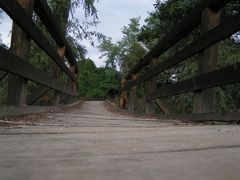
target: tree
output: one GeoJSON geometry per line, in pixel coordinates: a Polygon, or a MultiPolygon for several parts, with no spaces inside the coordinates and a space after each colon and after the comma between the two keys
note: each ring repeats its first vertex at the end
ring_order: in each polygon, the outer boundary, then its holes
{"type": "Polygon", "coordinates": [[[118,45],[113,43],[112,40],[112,38],[107,38],[102,41],[102,42],[98,47],[98,48],[102,54],[100,57],[101,58],[106,57],[106,59],[107,59],[105,63],[106,63],[106,67],[116,68],[117,67],[117,63],[119,58],[118,55],[119,57],[119,49],[118,45]]]}
{"type": "Polygon", "coordinates": [[[78,62],[79,68],[80,69],[81,69],[79,76],[78,82],[79,90],[79,96],[85,98],[98,98],[103,99],[108,97],[113,98],[116,94],[117,96],[118,88],[118,83],[120,79],[119,76],[119,72],[118,72],[114,69],[109,67],[103,68],[97,68],[94,63],[91,59],[86,59],[86,60],[78,62]]]}
{"type": "Polygon", "coordinates": [[[146,52],[146,50],[143,46],[138,40],[138,38],[140,31],[140,27],[139,20],[140,22],[140,17],[136,18],[134,18],[130,19],[130,24],[129,22],[128,26],[124,26],[122,30],[123,36],[122,40],[118,42],[118,46],[119,46],[121,50],[120,53],[119,65],[123,74],[125,75],[130,69],[132,67],[139,61],[139,59],[143,57],[146,52]]]}
{"type": "MultiPolygon", "coordinates": [[[[48,3],[51,8],[57,22],[61,25],[61,29],[70,45],[72,49],[76,56],[77,60],[85,59],[85,55],[87,51],[81,44],[81,39],[75,36],[76,35],[84,37],[89,37],[95,33],[87,30],[89,27],[88,23],[92,25],[96,25],[97,15],[97,11],[94,5],[95,0],[90,0],[92,1],[86,0],[48,0],[48,3]],[[75,11],[80,8],[84,8],[86,17],[91,16],[96,23],[92,23],[87,19],[80,21],[75,17],[75,11]]],[[[50,67],[54,65],[47,55],[33,42],[31,47],[31,57],[30,59],[31,63],[40,68],[46,72],[50,72],[53,70],[50,67]]],[[[41,21],[35,16],[35,22],[42,31],[49,41],[57,48],[56,43],[52,39],[48,32],[46,31],[45,27],[41,21]]],[[[61,75],[61,79],[66,79],[65,75],[61,75]]]]}
{"type": "Polygon", "coordinates": [[[114,68],[118,65],[123,75],[126,74],[131,67],[146,53],[146,50],[140,42],[138,42],[138,37],[140,30],[140,25],[139,23],[140,17],[136,18],[134,18],[130,19],[130,23],[122,28],[122,32],[123,36],[121,40],[116,42],[117,43],[113,43],[111,38],[109,38],[103,41],[98,48],[102,54],[101,57],[105,57],[107,58],[106,62],[107,66],[114,67],[114,68]]]}
{"type": "Polygon", "coordinates": [[[187,16],[192,9],[199,1],[195,0],[168,0],[166,1],[156,0],[155,6],[154,4],[155,9],[153,12],[149,13],[149,16],[145,19],[145,23],[146,23],[141,29],[141,33],[139,37],[139,41],[140,39],[147,47],[151,49],[155,46],[157,42],[163,38],[168,32],[172,31],[179,22],[187,16]]]}
{"type": "Polygon", "coordinates": [[[93,42],[92,37],[96,37],[100,40],[104,39],[104,35],[98,32],[91,30],[89,30],[90,27],[95,26],[98,24],[98,19],[96,7],[94,5],[96,2],[96,0],[49,0],[49,4],[51,7],[54,13],[56,19],[60,22],[62,30],[63,30],[66,35],[68,40],[74,49],[79,59],[83,57],[86,51],[82,45],[81,44],[81,40],[86,39],[90,41],[93,46],[93,42]],[[77,17],[75,15],[76,10],[81,10],[79,9],[83,9],[85,13],[85,19],[81,20],[77,17]]]}

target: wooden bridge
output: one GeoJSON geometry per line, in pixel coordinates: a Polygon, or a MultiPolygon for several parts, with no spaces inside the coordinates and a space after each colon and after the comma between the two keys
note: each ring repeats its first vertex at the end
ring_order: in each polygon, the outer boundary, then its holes
{"type": "MultiPolygon", "coordinates": [[[[29,179],[40,180],[44,179],[55,180],[75,179],[98,180],[127,179],[131,180],[146,179],[196,179],[227,180],[225,179],[237,180],[240,175],[239,169],[240,153],[240,126],[224,126],[220,125],[212,126],[205,126],[186,124],[179,125],[175,124],[171,121],[162,120],[151,118],[130,116],[110,111],[104,102],[93,102],[84,102],[81,106],[59,113],[48,113],[41,117],[37,117],[38,121],[34,123],[30,121],[29,123],[17,124],[8,128],[0,128],[0,174],[2,180],[13,180],[17,179],[22,180],[29,179]]],[[[32,119],[37,118],[33,116],[32,119]]]]}
{"type": "Polygon", "coordinates": [[[119,107],[128,111],[122,111],[108,103],[101,101],[78,101],[77,94],[77,84],[78,70],[76,58],[59,25],[53,17],[53,13],[45,0],[26,1],[14,0],[0,0],[0,7],[11,17],[14,22],[12,34],[14,40],[9,50],[0,47],[0,80],[9,75],[8,105],[0,108],[0,125],[4,125],[0,130],[0,179],[6,180],[13,179],[129,179],[207,179],[215,180],[239,179],[240,145],[240,127],[236,125],[226,125],[226,123],[238,123],[240,119],[239,113],[226,112],[214,113],[214,87],[238,83],[240,82],[240,65],[236,64],[220,69],[216,68],[217,54],[217,43],[231,36],[240,30],[240,16],[239,12],[221,22],[221,11],[230,0],[202,0],[176,28],[168,34],[147,54],[134,66],[122,81],[119,93],[119,107]],[[193,114],[178,116],[153,116],[154,105],[157,99],[186,92],[195,92],[195,105],[193,114]],[[199,53],[199,75],[187,80],[157,88],[155,76],[199,53]],[[29,62],[30,43],[31,39],[54,61],[57,70],[50,74],[44,73],[29,62]],[[170,48],[189,34],[198,26],[201,26],[201,37],[184,47],[174,55],[162,62],[159,57],[170,48]],[[146,100],[146,112],[141,115],[131,114],[136,106],[134,102],[136,86],[147,81],[148,94],[146,100]],[[50,90],[54,91],[52,107],[32,106],[50,90]],[[40,18],[50,35],[55,45],[46,38],[33,21],[33,11],[40,18]],[[39,85],[27,96],[27,85],[30,80],[39,85]],[[205,125],[194,122],[210,121],[216,123],[224,122],[224,125],[205,125]],[[65,82],[61,81],[57,75],[60,71],[65,73],[68,78],[65,82]],[[8,118],[3,115],[22,115],[31,113],[32,115],[8,118]]]}

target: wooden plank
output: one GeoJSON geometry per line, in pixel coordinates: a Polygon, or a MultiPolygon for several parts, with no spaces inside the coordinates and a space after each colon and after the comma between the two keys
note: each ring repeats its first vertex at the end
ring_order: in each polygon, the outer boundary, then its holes
{"type": "MultiPolygon", "coordinates": [[[[71,82],[72,93],[77,94],[78,84],[74,82],[71,82]]],[[[73,66],[70,65],[69,70],[70,68],[70,71],[74,73],[76,78],[78,77],[78,74],[77,74],[73,72],[77,72],[75,71],[76,67],[75,65],[73,66]]]]}
{"type": "Polygon", "coordinates": [[[76,82],[76,79],[73,73],[71,72],[70,71],[66,65],[62,60],[57,53],[55,49],[41,32],[34,23],[32,19],[28,18],[27,18],[26,14],[23,9],[16,1],[2,0],[0,2],[0,7],[12,18],[14,22],[20,26],[39,46],[41,48],[45,51],[60,68],[62,70],[74,81],[76,82]]]}
{"type": "Polygon", "coordinates": [[[154,115],[160,119],[175,121],[176,119],[176,123],[183,124],[181,123],[192,122],[222,122],[227,123],[225,122],[234,123],[240,121],[240,113],[238,112],[210,112],[212,113],[207,113],[189,114],[183,114],[159,115],[154,115]]]}
{"type": "Polygon", "coordinates": [[[43,74],[41,70],[39,70],[29,63],[21,59],[20,58],[1,47],[0,48],[0,69],[24,78],[31,80],[44,86],[46,86],[52,89],[57,90],[64,93],[69,94],[74,96],[75,95],[71,93],[71,88],[64,85],[54,80],[55,79],[50,76],[45,74],[43,74]]]}
{"type": "MultiPolygon", "coordinates": [[[[212,89],[208,89],[200,91],[195,92],[195,98],[193,112],[196,113],[200,113],[215,112],[215,91],[213,87],[212,89]]],[[[218,53],[218,44],[216,44],[199,53],[198,60],[198,74],[201,74],[213,71],[217,69],[218,53]]],[[[221,23],[221,11],[217,11],[207,8],[202,14],[201,33],[202,34],[206,34],[207,32],[215,27],[221,23]]]]}
{"type": "Polygon", "coordinates": [[[230,1],[231,0],[202,0],[202,2],[193,9],[186,18],[177,25],[175,29],[165,36],[153,49],[130,70],[126,77],[126,79],[130,79],[131,78],[131,74],[134,74],[138,72],[145,66],[149,64],[151,59],[154,57],[158,57],[159,56],[175,44],[184,37],[195,29],[200,23],[201,15],[204,9],[205,9],[210,6],[215,8],[215,9],[223,7],[224,5],[230,1]]]}
{"type": "MultiPolygon", "coordinates": [[[[77,63],[75,56],[73,52],[65,38],[58,22],[54,17],[54,16],[51,9],[48,5],[46,1],[47,0],[36,0],[35,5],[35,11],[38,16],[46,27],[49,32],[60,47],[66,47],[66,56],[71,66],[72,65],[76,65],[77,63]]],[[[76,68],[76,73],[78,72],[78,68],[76,68]]]]}
{"type": "Polygon", "coordinates": [[[56,21],[53,15],[51,8],[50,8],[45,0],[35,0],[35,4],[34,9],[37,15],[41,20],[42,22],[46,27],[49,32],[60,47],[64,47],[65,45],[65,39],[64,34],[59,23],[56,21]]]}
{"type": "MultiPolygon", "coordinates": [[[[26,105],[27,91],[27,89],[28,81],[24,78],[9,74],[8,79],[7,105],[26,105]]],[[[10,51],[17,56],[26,61],[29,61],[29,56],[31,47],[31,40],[27,34],[15,23],[13,23],[12,30],[10,51]]],[[[16,0],[16,1],[24,10],[26,17],[24,17],[30,19],[33,17],[34,1],[36,0],[16,0]]]]}
{"type": "MultiPolygon", "coordinates": [[[[157,89],[157,78],[155,77],[153,78],[147,82],[146,81],[145,88],[145,92],[147,98],[148,96],[157,89]]],[[[146,101],[145,104],[145,112],[148,114],[154,114],[155,112],[156,103],[154,101],[148,102],[150,101],[146,101]]],[[[154,67],[155,65],[159,64],[159,60],[158,58],[154,58],[151,60],[150,67],[154,67]]]]}
{"type": "Polygon", "coordinates": [[[228,1],[230,0],[216,0],[212,2],[209,6],[209,8],[215,10],[215,11],[219,11],[224,5],[231,1],[234,1],[232,0],[228,1]]]}
{"type": "Polygon", "coordinates": [[[151,97],[148,98],[148,101],[156,99],[170,96],[182,93],[197,91],[199,90],[212,88],[214,87],[232,84],[236,83],[240,83],[240,63],[228,67],[214,71],[197,76],[188,80],[183,81],[176,84],[173,84],[165,86],[159,89],[151,94],[151,97]]]}
{"type": "Polygon", "coordinates": [[[50,90],[50,88],[43,86],[39,86],[41,87],[37,87],[27,98],[27,104],[30,105],[34,104],[35,102],[50,90]]]}
{"type": "Polygon", "coordinates": [[[7,72],[0,70],[0,82],[8,73],[7,72]]]}
{"type": "MultiPolygon", "coordinates": [[[[127,102],[127,93],[128,95],[127,91],[119,91],[119,108],[123,109],[127,109],[126,108],[127,103],[126,105],[127,102]]],[[[124,79],[122,79],[120,84],[120,88],[123,88],[125,86],[126,82],[126,80],[124,79]]]]}
{"type": "MultiPolygon", "coordinates": [[[[59,111],[63,109],[61,106],[0,106],[0,117],[13,116],[18,116],[30,114],[36,114],[50,112],[59,111]]],[[[10,122],[10,124],[15,124],[22,125],[25,123],[17,122],[10,122]]],[[[32,124],[31,122],[30,124],[32,124]]]]}
{"type": "MultiPolygon", "coordinates": [[[[136,98],[136,87],[132,87],[134,88],[131,88],[130,93],[129,91],[127,102],[128,106],[128,110],[129,112],[134,113],[135,109],[136,101],[137,96],[136,98]]],[[[133,81],[137,78],[137,74],[133,74],[135,75],[132,75],[131,80],[133,80],[133,81]]]]}
{"type": "Polygon", "coordinates": [[[135,81],[129,83],[121,90],[126,90],[130,88],[148,80],[162,72],[167,69],[172,67],[177,64],[183,61],[197,53],[226,38],[230,36],[236,32],[240,30],[240,15],[238,14],[228,19],[226,19],[226,21],[210,31],[198,41],[193,42],[182,50],[177,53],[162,63],[149,70],[141,76],[135,81]]]}

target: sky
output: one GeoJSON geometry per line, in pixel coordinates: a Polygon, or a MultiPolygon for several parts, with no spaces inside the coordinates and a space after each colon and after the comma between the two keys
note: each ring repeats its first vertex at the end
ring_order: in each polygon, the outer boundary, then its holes
{"type": "MultiPolygon", "coordinates": [[[[151,12],[153,9],[153,5],[155,2],[155,0],[115,0],[117,1],[111,0],[99,0],[95,5],[98,11],[98,16],[100,22],[94,30],[102,33],[108,37],[112,38],[114,42],[119,41],[122,37],[121,28],[129,24],[129,19],[135,17],[141,17],[141,25],[145,24],[144,23],[144,19],[148,16],[148,12],[151,12]]],[[[100,59],[101,54],[96,47],[92,47],[87,41],[83,41],[82,43],[86,48],[88,52],[86,56],[93,60],[98,67],[105,65],[104,58],[100,59]]],[[[10,34],[12,23],[10,19],[5,15],[1,19],[2,24],[0,24],[0,32],[2,35],[3,42],[9,45],[10,43],[10,34]]],[[[79,14],[79,19],[81,16],[79,14]]],[[[78,13],[75,14],[78,15],[78,13]]]]}
{"type": "MultiPolygon", "coordinates": [[[[98,12],[98,16],[101,23],[99,24],[98,25],[96,30],[104,34],[108,37],[111,37],[113,40],[115,42],[121,39],[122,35],[121,31],[122,27],[128,25],[130,21],[129,20],[130,18],[137,17],[141,16],[141,24],[145,23],[144,22],[144,19],[148,16],[148,12],[152,11],[153,9],[153,5],[155,2],[155,0],[119,0],[115,1],[111,0],[99,0],[99,1],[96,5],[98,12]]],[[[100,55],[101,55],[99,51],[95,48],[91,47],[91,45],[87,43],[84,43],[85,47],[86,46],[89,53],[88,53],[87,57],[90,57],[95,63],[98,67],[104,65],[104,59],[99,59],[100,55]]]]}

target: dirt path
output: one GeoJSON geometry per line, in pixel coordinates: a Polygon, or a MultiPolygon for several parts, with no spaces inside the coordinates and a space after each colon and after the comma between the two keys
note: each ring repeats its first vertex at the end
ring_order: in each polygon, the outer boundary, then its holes
{"type": "Polygon", "coordinates": [[[161,121],[154,119],[136,118],[125,115],[116,114],[107,110],[103,102],[85,102],[80,108],[58,113],[49,113],[45,115],[49,120],[34,126],[30,125],[22,125],[8,128],[0,127],[0,180],[24,180],[28,179],[41,180],[73,180],[78,179],[85,180],[126,180],[179,179],[188,180],[186,179],[223,180],[238,180],[240,176],[240,126],[176,126],[167,121],[161,121]]]}

